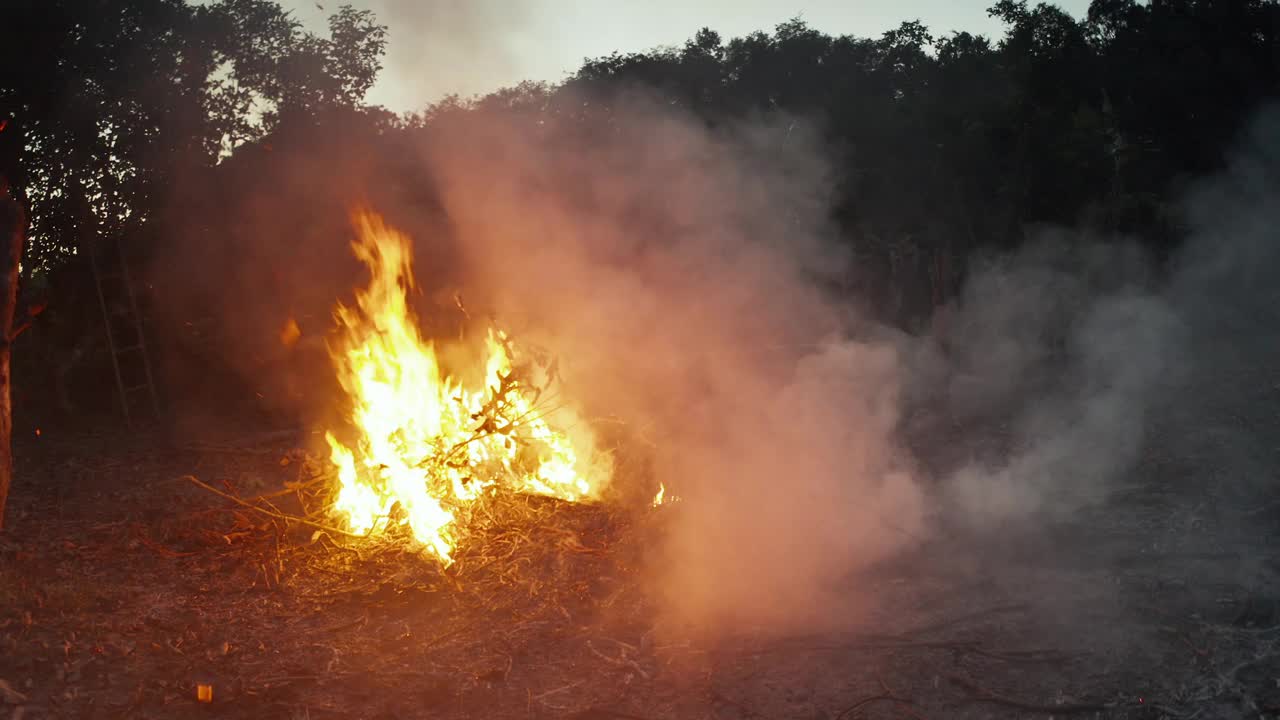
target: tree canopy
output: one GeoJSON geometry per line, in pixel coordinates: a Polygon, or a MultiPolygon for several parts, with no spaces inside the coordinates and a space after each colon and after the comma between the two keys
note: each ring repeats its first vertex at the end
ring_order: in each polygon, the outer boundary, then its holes
{"type": "Polygon", "coordinates": [[[1177,241],[1168,206],[1186,178],[1214,170],[1247,116],[1280,91],[1280,4],[1273,0],[1093,0],[1086,17],[1076,19],[1051,4],[998,0],[988,11],[1005,26],[1002,38],[939,31],[912,20],[875,38],[830,34],[797,20],[731,40],[704,28],[680,45],[589,59],[561,84],[527,83],[474,98],[449,98],[401,119],[363,102],[379,71],[388,32],[371,13],[342,6],[330,18],[326,34],[309,32],[274,0],[224,0],[198,5],[185,0],[16,0],[7,6],[0,54],[0,170],[31,210],[28,269],[55,264],[92,233],[148,234],[148,222],[192,199],[175,196],[175,179],[201,172],[231,175],[266,150],[288,146],[324,154],[339,145],[356,153],[393,155],[414,133],[496,107],[575,125],[579,133],[601,132],[638,88],[713,125],[784,114],[818,127],[836,169],[833,220],[870,275],[894,274],[901,258],[946,255],[954,269],[974,247],[1016,245],[1028,223],[1061,223],[1139,235],[1160,246],[1177,241]]]}
{"type": "Polygon", "coordinates": [[[386,33],[369,12],[343,7],[330,18],[327,38],[305,31],[297,20],[271,0],[221,0],[202,6],[179,0],[145,0],[123,3],[106,0],[18,0],[6,4],[0,67],[0,171],[30,208],[32,241],[27,261],[32,267],[45,266],[72,252],[89,233],[139,233],[152,214],[169,200],[164,189],[177,174],[214,163],[231,151],[329,109],[358,107],[379,71],[386,33]]]}

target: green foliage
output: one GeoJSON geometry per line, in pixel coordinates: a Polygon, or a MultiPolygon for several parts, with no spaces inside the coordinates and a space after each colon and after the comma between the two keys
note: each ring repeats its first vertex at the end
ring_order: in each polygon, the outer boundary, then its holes
{"type": "Polygon", "coordinates": [[[357,106],[377,76],[386,33],[369,12],[343,7],[330,18],[328,38],[307,33],[278,3],[270,0],[223,0],[199,7],[180,0],[17,0],[6,5],[0,49],[0,170],[30,206],[32,226],[27,270],[47,266],[72,253],[84,240],[104,234],[139,233],[158,208],[172,199],[167,192],[174,178],[194,168],[211,166],[230,149],[275,131],[290,117],[308,117],[327,108],[357,106]]]}
{"type": "Polygon", "coordinates": [[[343,6],[330,18],[327,36],[308,33],[274,0],[220,0],[197,6],[186,0],[11,0],[0,45],[0,170],[31,204],[34,235],[29,265],[51,262],[91,233],[140,231],[159,209],[174,205],[172,181],[194,169],[211,171],[232,149],[246,147],[245,167],[259,164],[267,146],[320,147],[339,131],[345,145],[368,142],[384,154],[439,124],[468,121],[471,113],[514,112],[536,124],[552,118],[586,137],[618,123],[628,95],[641,91],[714,125],[770,116],[806,123],[824,140],[837,184],[833,208],[838,228],[871,268],[893,267],[903,252],[960,266],[972,247],[1017,243],[1027,223],[1090,223],[1103,231],[1135,232],[1164,243],[1169,237],[1164,209],[1180,178],[1213,170],[1248,114],[1280,90],[1280,3],[1275,0],[1095,0],[1079,21],[1050,4],[999,0],[988,11],[1006,26],[1000,39],[964,33],[941,34],[912,21],[874,38],[829,35],[795,18],[769,31],[728,39],[705,27],[681,45],[590,59],[561,86],[526,83],[478,98],[449,98],[412,117],[397,118],[361,105],[380,68],[387,32],[369,12],[343,6]]]}

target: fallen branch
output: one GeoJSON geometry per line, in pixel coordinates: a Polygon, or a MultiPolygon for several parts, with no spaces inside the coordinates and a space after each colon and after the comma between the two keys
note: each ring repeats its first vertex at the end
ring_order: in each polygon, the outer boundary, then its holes
{"type": "MultiPolygon", "coordinates": [[[[1013,604],[984,609],[916,628],[890,634],[857,634],[848,636],[840,642],[803,645],[789,643],[761,650],[765,652],[780,651],[823,651],[844,650],[852,648],[875,649],[910,648],[950,649],[957,651],[972,652],[997,659],[1033,661],[1037,659],[1049,659],[1055,651],[1040,650],[1000,652],[981,650],[979,642],[962,640],[946,641],[917,640],[918,636],[930,634],[972,621],[999,614],[1024,610],[1028,607],[1023,604],[1013,604]]],[[[1055,659],[1063,659],[1060,653],[1055,659]]]]}
{"type": "Polygon", "coordinates": [[[576,682],[546,691],[538,694],[539,695],[530,695],[529,699],[533,701],[540,701],[546,697],[573,689],[583,684],[586,680],[578,680],[576,682]]]}
{"type": "Polygon", "coordinates": [[[1011,663],[1062,663],[1071,659],[1071,655],[1054,650],[1025,650],[1003,651],[985,649],[980,641],[927,641],[904,639],[893,639],[897,636],[868,636],[863,642],[855,641],[830,645],[816,645],[774,648],[769,648],[764,651],[779,651],[783,650],[817,652],[860,650],[882,650],[905,649],[947,650],[958,657],[968,654],[1011,663]]]}
{"type": "Polygon", "coordinates": [[[1000,614],[1023,611],[1027,609],[1026,604],[1011,604],[989,608],[951,618],[928,625],[908,630],[898,634],[897,637],[905,639],[925,634],[929,634],[958,625],[1000,614]]]}
{"type": "Polygon", "coordinates": [[[327,532],[358,539],[368,539],[369,534],[358,534],[312,521],[308,519],[266,509],[235,496],[217,489],[199,480],[194,476],[185,474],[182,478],[212,493],[237,504],[265,515],[271,517],[291,522],[295,522],[327,532]]]}
{"type": "Polygon", "coordinates": [[[840,720],[849,715],[874,702],[883,701],[894,701],[907,713],[914,717],[919,718],[919,714],[914,711],[920,706],[913,701],[902,697],[895,693],[882,677],[877,676],[878,681],[883,691],[882,694],[869,697],[859,701],[838,714],[836,720],[840,720]]]}
{"type": "Polygon", "coordinates": [[[596,649],[592,643],[588,639],[586,646],[590,652],[611,665],[632,669],[636,671],[640,676],[647,680],[650,679],[649,673],[644,670],[636,661],[626,657],[625,648],[620,658],[613,658],[596,649]]]}
{"type": "Polygon", "coordinates": [[[19,704],[27,702],[28,698],[24,694],[19,692],[3,679],[0,679],[0,698],[7,703],[14,704],[19,704]]]}
{"type": "Polygon", "coordinates": [[[313,486],[334,477],[333,472],[325,472],[321,474],[304,481],[298,482],[287,482],[285,488],[281,490],[262,494],[250,498],[250,501],[259,500],[271,499],[284,496],[295,493],[300,490],[313,486]]]}
{"type": "Polygon", "coordinates": [[[836,715],[835,720],[843,720],[864,707],[876,702],[882,701],[895,703],[909,707],[919,707],[917,703],[897,696],[892,694],[880,694],[865,698],[846,708],[836,715]]]}
{"type": "Polygon", "coordinates": [[[174,558],[191,557],[198,553],[189,551],[185,552],[175,551],[165,547],[151,540],[143,530],[139,530],[136,534],[140,543],[158,554],[167,557],[174,558]]]}

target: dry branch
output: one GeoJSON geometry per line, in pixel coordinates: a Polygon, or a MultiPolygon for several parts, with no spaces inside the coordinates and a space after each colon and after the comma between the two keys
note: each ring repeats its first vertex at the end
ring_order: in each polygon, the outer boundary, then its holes
{"type": "Polygon", "coordinates": [[[836,715],[836,720],[843,720],[848,717],[852,717],[854,713],[871,704],[877,702],[890,702],[909,707],[918,707],[918,705],[912,701],[897,696],[892,694],[878,694],[863,699],[846,708],[836,715]]]}
{"type": "Polygon", "coordinates": [[[270,517],[286,521],[299,523],[322,531],[359,539],[366,539],[369,535],[358,534],[313,521],[307,518],[295,516],[281,512],[264,508],[230,494],[217,489],[199,480],[191,475],[186,475],[182,478],[212,493],[246,508],[250,509],[270,517]]]}

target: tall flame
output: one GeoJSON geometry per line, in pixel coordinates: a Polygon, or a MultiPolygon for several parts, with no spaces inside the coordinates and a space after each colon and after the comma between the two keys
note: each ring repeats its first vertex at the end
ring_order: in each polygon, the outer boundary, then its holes
{"type": "Polygon", "coordinates": [[[406,525],[425,549],[448,564],[456,547],[456,512],[498,486],[575,501],[591,497],[597,489],[589,478],[602,467],[580,457],[569,437],[551,426],[526,373],[513,373],[511,341],[503,332],[491,329],[486,339],[483,383],[471,388],[443,373],[432,343],[422,339],[405,293],[414,287],[410,243],[404,235],[386,226],[378,215],[362,210],[353,216],[359,238],[353,243],[354,254],[372,272],[369,286],[356,292],[356,307],[337,305],[338,338],[330,347],[339,382],[350,398],[354,443],[344,444],[333,431],[325,434],[341,486],[333,509],[358,534],[377,532],[393,522],[406,525]]]}

